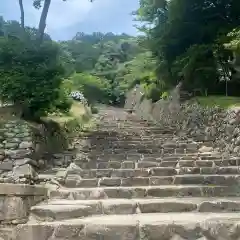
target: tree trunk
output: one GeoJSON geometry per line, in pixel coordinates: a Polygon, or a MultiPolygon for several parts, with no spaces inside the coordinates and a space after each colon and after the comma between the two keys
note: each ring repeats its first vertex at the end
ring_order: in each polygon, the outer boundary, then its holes
{"type": "Polygon", "coordinates": [[[25,27],[25,18],[24,13],[23,0],[19,0],[19,4],[21,16],[21,26],[23,30],[25,27]]]}
{"type": "Polygon", "coordinates": [[[50,5],[51,4],[51,0],[45,0],[44,3],[43,9],[42,11],[40,20],[38,30],[38,40],[40,44],[43,42],[44,33],[46,26],[46,21],[50,5]]]}

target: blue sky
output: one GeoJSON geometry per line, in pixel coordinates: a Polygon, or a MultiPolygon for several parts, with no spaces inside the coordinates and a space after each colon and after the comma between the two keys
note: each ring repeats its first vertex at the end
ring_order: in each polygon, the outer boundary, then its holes
{"type": "MultiPolygon", "coordinates": [[[[127,33],[132,35],[136,35],[137,31],[134,27],[133,17],[129,14],[138,8],[139,0],[95,0],[92,4],[87,0],[68,0],[64,2],[60,0],[52,0],[52,4],[48,15],[46,32],[50,34],[53,39],[58,40],[69,39],[73,37],[76,32],[84,32],[88,33],[100,31],[101,32],[127,33]]],[[[18,0],[1,0],[0,13],[6,20],[19,20],[20,16],[18,0]]],[[[33,26],[37,26],[40,14],[40,11],[33,9],[32,4],[33,0],[23,0],[24,4],[26,25],[33,26]]]]}

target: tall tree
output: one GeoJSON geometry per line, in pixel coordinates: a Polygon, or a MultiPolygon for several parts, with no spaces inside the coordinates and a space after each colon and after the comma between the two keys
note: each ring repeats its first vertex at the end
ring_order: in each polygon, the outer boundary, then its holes
{"type": "MultiPolygon", "coordinates": [[[[175,84],[181,79],[185,79],[189,87],[192,83],[192,87],[199,84],[199,72],[203,76],[208,75],[203,85],[208,84],[212,86],[211,80],[216,83],[217,73],[218,69],[217,64],[220,55],[226,58],[220,61],[225,64],[228,56],[226,50],[223,55],[223,47],[221,47],[228,32],[240,25],[240,4],[239,0],[180,0],[170,0],[172,1],[161,0],[157,1],[153,0],[140,0],[140,8],[136,11],[137,19],[143,23],[143,29],[147,34],[150,46],[153,53],[156,57],[158,61],[158,66],[157,70],[159,78],[164,78],[163,80],[168,83],[166,86],[171,86],[175,84]]],[[[216,85],[212,88],[216,90],[216,85]]]]}
{"type": "Polygon", "coordinates": [[[25,27],[25,17],[23,4],[23,0],[19,0],[19,4],[21,16],[21,26],[23,30],[25,27]]]}
{"type": "Polygon", "coordinates": [[[39,42],[40,43],[42,43],[45,29],[46,27],[46,21],[49,9],[51,2],[51,0],[44,0],[44,3],[40,19],[38,28],[39,42]]]}

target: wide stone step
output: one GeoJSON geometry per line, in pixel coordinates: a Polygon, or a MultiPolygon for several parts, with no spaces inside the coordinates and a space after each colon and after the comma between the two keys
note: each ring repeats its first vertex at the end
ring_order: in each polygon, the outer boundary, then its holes
{"type": "Polygon", "coordinates": [[[50,204],[45,205],[41,205],[32,207],[31,209],[31,213],[30,220],[45,221],[65,220],[67,219],[84,217],[95,214],[92,210],[92,207],[85,204],[78,205],[74,204],[65,204],[64,206],[55,204],[48,203],[50,204]]]}
{"type": "MultiPolygon", "coordinates": [[[[164,161],[164,162],[169,161],[190,160],[213,160],[211,159],[201,159],[201,155],[198,155],[198,153],[185,154],[181,153],[176,154],[172,154],[166,153],[168,154],[156,153],[148,153],[142,154],[138,153],[135,151],[131,152],[121,151],[118,153],[116,153],[111,150],[103,152],[104,151],[91,151],[88,153],[88,157],[93,160],[108,161],[116,161],[114,160],[121,161],[130,160],[137,161],[135,160],[154,161],[159,161],[157,162],[164,161]]],[[[81,153],[79,159],[82,160],[81,153]]],[[[217,160],[221,160],[221,156],[220,158],[219,156],[217,160]]],[[[231,158],[230,160],[237,160],[231,158]]],[[[74,159],[77,160],[78,158],[74,159]]],[[[77,156],[79,155],[78,153],[77,156]]]]}
{"type": "Polygon", "coordinates": [[[184,142],[179,143],[175,144],[171,144],[167,145],[165,140],[166,138],[164,137],[163,139],[159,138],[155,139],[150,139],[141,137],[137,140],[129,138],[123,139],[119,138],[116,138],[116,141],[111,141],[114,139],[107,139],[109,138],[104,139],[104,141],[99,140],[95,142],[90,139],[86,139],[91,146],[93,148],[100,147],[98,148],[106,146],[105,144],[109,143],[109,146],[116,147],[126,147],[130,145],[133,146],[137,146],[154,147],[158,144],[159,145],[164,148],[164,147],[169,148],[185,148],[183,149],[193,148],[197,149],[197,148],[199,144],[184,142]]]}
{"type": "MultiPolygon", "coordinates": [[[[161,148],[153,149],[136,149],[138,148],[132,149],[120,149],[114,148],[116,149],[108,148],[106,149],[100,150],[82,149],[81,151],[88,154],[93,155],[101,155],[118,154],[125,153],[125,155],[132,154],[158,154],[160,157],[160,154],[167,153],[165,154],[173,153],[171,154],[175,153],[175,151],[174,149],[164,150],[164,153],[161,148]]],[[[181,153],[183,153],[182,148],[180,152],[181,153]]]]}
{"type": "Polygon", "coordinates": [[[108,154],[106,155],[113,153],[118,154],[125,153],[125,155],[130,154],[134,154],[132,153],[139,154],[159,154],[159,156],[163,155],[167,155],[172,154],[170,155],[177,154],[198,154],[198,150],[194,149],[174,148],[163,148],[160,147],[156,148],[147,148],[143,149],[133,148],[128,149],[118,148],[109,148],[98,150],[88,148],[86,149],[82,149],[81,151],[91,155],[99,155],[108,154]]]}
{"type": "Polygon", "coordinates": [[[65,181],[59,182],[64,186],[70,188],[95,187],[99,187],[103,186],[108,187],[116,186],[114,187],[125,186],[148,186],[167,185],[176,184],[174,185],[183,184],[187,184],[189,185],[194,184],[199,184],[206,185],[204,184],[219,185],[225,185],[240,184],[240,175],[183,175],[156,177],[155,176],[149,177],[132,177],[124,178],[116,177],[112,178],[110,177],[83,179],[77,175],[68,175],[65,181]]]}
{"type": "Polygon", "coordinates": [[[99,215],[103,214],[108,215],[131,214],[148,213],[156,213],[179,212],[233,212],[240,211],[240,198],[224,198],[222,199],[216,198],[166,198],[164,199],[115,199],[93,200],[52,200],[31,208],[31,213],[30,220],[45,221],[64,220],[74,218],[81,218],[92,215],[99,215]]]}
{"type": "Polygon", "coordinates": [[[162,185],[160,186],[148,186],[126,187],[109,187],[87,188],[63,188],[56,190],[51,190],[49,193],[50,198],[55,199],[81,200],[94,199],[119,198],[125,198],[129,199],[134,198],[170,197],[190,197],[188,196],[197,197],[235,197],[240,196],[240,192],[237,186],[218,186],[214,185],[210,186],[202,185],[162,185]]]}
{"type": "Polygon", "coordinates": [[[142,160],[137,163],[137,167],[139,168],[154,167],[152,166],[159,167],[211,167],[218,166],[222,167],[233,166],[239,166],[239,160],[231,159],[227,159],[221,160],[223,159],[213,160],[185,160],[184,158],[180,160],[171,160],[167,159],[167,160],[163,158],[164,159],[159,158],[157,159],[153,159],[149,158],[148,160],[147,158],[142,160]]]}
{"type": "Polygon", "coordinates": [[[118,215],[95,216],[82,219],[74,219],[56,222],[34,223],[29,223],[26,225],[19,225],[14,232],[14,240],[54,240],[67,239],[71,240],[80,239],[94,240],[98,239],[111,240],[159,240],[163,239],[170,240],[203,240],[222,239],[227,240],[239,238],[240,217],[238,213],[160,213],[150,213],[148,214],[118,215]]]}
{"type": "Polygon", "coordinates": [[[109,162],[118,162],[118,164],[124,161],[131,161],[138,162],[141,166],[142,160],[144,163],[142,164],[150,164],[146,162],[154,162],[156,166],[160,166],[167,167],[165,166],[180,167],[206,167],[223,166],[221,167],[228,166],[239,166],[240,160],[232,158],[226,159],[216,159],[214,160],[202,159],[196,156],[194,157],[188,155],[179,157],[170,157],[162,155],[162,153],[152,154],[142,154],[135,152],[134,153],[131,149],[131,153],[124,152],[115,154],[111,152],[103,154],[102,151],[98,153],[92,152],[88,152],[88,158],[83,159],[82,157],[75,159],[75,163],[81,166],[82,164],[84,169],[91,164],[103,163],[107,164],[109,162]],[[88,164],[85,168],[86,162],[88,164]]]}
{"type": "MultiPolygon", "coordinates": [[[[156,176],[173,176],[178,174],[178,170],[174,168],[170,167],[162,167],[144,168],[138,169],[133,167],[129,167],[124,169],[115,169],[106,167],[105,169],[100,168],[98,169],[70,169],[67,171],[61,170],[65,173],[72,174],[76,174],[82,177],[83,178],[104,177],[137,177],[156,176]]],[[[130,164],[132,165],[131,161],[130,164]]]]}
{"type": "Polygon", "coordinates": [[[83,169],[91,169],[95,168],[100,169],[106,169],[111,168],[115,169],[126,168],[132,168],[130,169],[138,168],[161,167],[173,167],[178,168],[185,167],[194,168],[199,167],[197,168],[206,167],[226,167],[239,166],[238,162],[235,162],[227,160],[223,161],[221,160],[217,161],[199,160],[187,160],[163,161],[163,160],[152,157],[141,159],[141,156],[139,156],[139,160],[131,160],[134,158],[128,159],[125,157],[118,156],[112,157],[108,157],[112,160],[105,159],[100,156],[99,156],[97,160],[97,155],[96,158],[88,159],[84,159],[76,160],[74,161],[76,165],[83,169]],[[119,157],[121,159],[116,159],[119,157]]]}
{"type": "Polygon", "coordinates": [[[139,168],[134,168],[134,163],[130,162],[125,162],[125,165],[127,168],[116,169],[107,167],[103,169],[102,168],[96,169],[69,169],[67,172],[66,169],[61,169],[57,175],[62,176],[66,176],[66,174],[73,175],[78,175],[82,178],[87,179],[91,178],[114,177],[126,178],[131,177],[147,177],[154,176],[158,177],[163,176],[171,176],[180,175],[191,174],[199,175],[197,174],[210,175],[240,175],[240,167],[233,167],[235,166],[227,167],[183,167],[179,168],[169,167],[161,167],[139,168]]]}

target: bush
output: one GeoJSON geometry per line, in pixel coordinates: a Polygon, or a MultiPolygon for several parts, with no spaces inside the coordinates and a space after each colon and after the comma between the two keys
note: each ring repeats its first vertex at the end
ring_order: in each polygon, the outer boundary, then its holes
{"type": "Polygon", "coordinates": [[[73,103],[73,101],[68,95],[66,91],[62,88],[61,88],[59,92],[59,94],[58,98],[54,101],[53,105],[52,110],[56,110],[56,111],[58,110],[62,112],[68,112],[71,107],[73,103]]]}
{"type": "Polygon", "coordinates": [[[79,91],[83,93],[83,94],[87,99],[90,105],[92,105],[96,103],[96,102],[105,103],[108,98],[108,92],[109,86],[107,85],[107,81],[103,81],[102,79],[87,73],[77,73],[72,76],[71,79],[73,83],[74,88],[79,91]]]}
{"type": "Polygon", "coordinates": [[[40,46],[37,46],[34,41],[24,42],[18,39],[12,39],[0,38],[0,96],[2,101],[13,103],[22,108],[23,116],[26,117],[38,117],[47,114],[47,112],[51,111],[52,107],[58,107],[66,109],[67,105],[62,101],[61,103],[56,100],[61,98],[62,93],[60,88],[64,71],[58,57],[59,53],[59,49],[57,44],[50,41],[45,43],[40,46]],[[52,106],[55,104],[56,102],[56,106],[52,106]]]}
{"type": "Polygon", "coordinates": [[[97,114],[99,112],[97,107],[95,106],[91,106],[91,110],[92,114],[97,114]]]}

